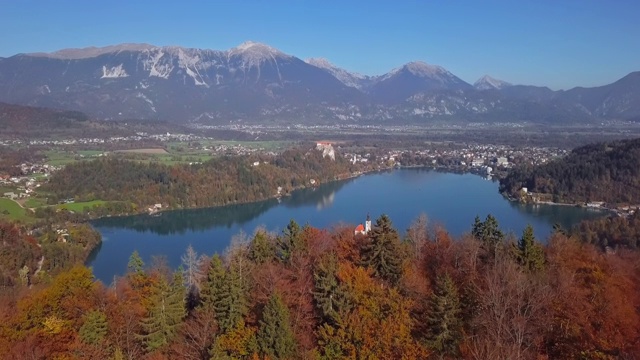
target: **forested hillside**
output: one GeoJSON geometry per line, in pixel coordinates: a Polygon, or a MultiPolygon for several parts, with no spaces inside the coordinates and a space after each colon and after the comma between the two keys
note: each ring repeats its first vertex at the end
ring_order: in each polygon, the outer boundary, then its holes
{"type": "Polygon", "coordinates": [[[340,156],[333,160],[316,150],[291,149],[277,155],[220,157],[201,164],[166,165],[159,163],[145,163],[111,158],[79,163],[68,166],[54,175],[43,189],[54,194],[54,200],[73,198],[77,201],[103,200],[112,201],[128,201],[140,206],[146,206],[157,203],[174,208],[183,208],[206,207],[262,200],[276,196],[280,186],[282,195],[286,195],[294,189],[312,185],[312,179],[316,184],[347,177],[351,174],[351,164],[340,156]]]}
{"type": "Polygon", "coordinates": [[[627,203],[636,204],[640,203],[640,139],[593,144],[577,148],[564,158],[536,167],[528,166],[517,168],[511,171],[508,176],[500,181],[500,190],[518,199],[522,195],[518,192],[524,187],[531,193],[539,193],[551,195],[554,202],[579,203],[594,201],[603,201],[609,203],[627,203]]]}
{"type": "Polygon", "coordinates": [[[486,359],[631,359],[640,352],[640,315],[639,253],[622,250],[609,254],[557,232],[551,236],[546,247],[537,242],[531,228],[526,229],[519,240],[506,238],[494,217],[475,221],[468,236],[453,240],[444,229],[427,226],[426,217],[419,218],[407,232],[407,239],[401,239],[387,216],[378,217],[369,235],[355,235],[351,226],[323,230],[291,223],[278,235],[259,229],[250,237],[237,236],[224,256],[203,257],[187,247],[180,270],[173,272],[161,261],[145,265],[136,252],[131,255],[128,274],[107,285],[94,282],[90,269],[78,265],[54,278],[49,285],[16,292],[0,302],[0,353],[7,359],[45,359],[68,358],[117,359],[411,359],[439,358],[486,359]]]}
{"type": "Polygon", "coordinates": [[[0,221],[0,291],[19,285],[25,286],[47,281],[52,276],[64,270],[68,270],[71,266],[84,263],[90,252],[100,244],[101,240],[100,234],[87,224],[73,224],[69,223],[54,227],[50,225],[29,233],[15,224],[0,221]]]}

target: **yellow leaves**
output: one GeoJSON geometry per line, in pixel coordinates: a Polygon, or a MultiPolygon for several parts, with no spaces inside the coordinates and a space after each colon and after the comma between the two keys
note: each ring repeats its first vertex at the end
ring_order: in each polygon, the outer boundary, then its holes
{"type": "Polygon", "coordinates": [[[44,320],[42,324],[46,333],[54,335],[62,332],[68,324],[68,321],[60,319],[55,316],[49,316],[44,320]]]}
{"type": "Polygon", "coordinates": [[[254,351],[256,329],[253,327],[247,327],[242,319],[236,326],[217,338],[213,350],[213,354],[220,356],[223,354],[234,359],[244,357],[252,354],[254,351]]]}
{"type": "Polygon", "coordinates": [[[344,314],[339,326],[333,327],[325,324],[318,331],[319,345],[324,348],[325,354],[338,348],[340,353],[347,358],[404,358],[408,359],[423,358],[426,354],[425,349],[415,342],[411,336],[412,322],[410,311],[412,303],[410,299],[402,297],[396,289],[387,287],[373,278],[369,270],[346,263],[341,263],[337,274],[340,281],[347,291],[354,307],[348,314],[344,314]]]}

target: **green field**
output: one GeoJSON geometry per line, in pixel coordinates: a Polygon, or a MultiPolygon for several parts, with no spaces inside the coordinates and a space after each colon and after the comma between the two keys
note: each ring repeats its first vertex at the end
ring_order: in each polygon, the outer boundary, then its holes
{"type": "Polygon", "coordinates": [[[58,205],[58,208],[62,209],[66,209],[70,211],[79,212],[83,212],[85,207],[91,208],[95,206],[101,206],[105,204],[106,202],[102,200],[92,200],[94,201],[82,202],[77,202],[65,204],[58,205]]]}
{"type": "Polygon", "coordinates": [[[28,212],[19,205],[19,204],[12,200],[7,198],[0,198],[0,219],[10,220],[14,221],[17,220],[27,222],[32,219],[28,214],[28,212]]]}
{"type": "Polygon", "coordinates": [[[78,161],[77,155],[67,151],[57,150],[52,150],[44,152],[47,158],[46,164],[57,166],[64,165],[78,161]]]}
{"type": "Polygon", "coordinates": [[[16,188],[14,187],[10,187],[0,186],[0,197],[3,194],[7,192],[16,192],[16,188]]]}
{"type": "Polygon", "coordinates": [[[34,208],[43,206],[47,205],[46,199],[30,197],[25,201],[24,206],[28,208],[34,208]]]}

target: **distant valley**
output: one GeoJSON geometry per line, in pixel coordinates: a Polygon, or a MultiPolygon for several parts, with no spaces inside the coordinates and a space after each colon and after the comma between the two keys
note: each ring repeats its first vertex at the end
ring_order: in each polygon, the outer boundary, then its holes
{"type": "Polygon", "coordinates": [[[0,58],[0,102],[84,112],[92,118],[106,120],[146,119],[167,121],[179,124],[339,124],[405,124],[426,125],[442,123],[522,123],[560,125],[600,123],[604,120],[625,121],[640,121],[640,72],[634,72],[607,86],[556,91],[543,87],[512,84],[486,76],[471,85],[442,67],[418,61],[409,63],[380,76],[361,75],[336,67],[324,59],[309,59],[305,61],[264,44],[248,42],[226,51],[133,44],[124,44],[100,48],[68,49],[50,53],[20,54],[7,58],[0,58]]]}

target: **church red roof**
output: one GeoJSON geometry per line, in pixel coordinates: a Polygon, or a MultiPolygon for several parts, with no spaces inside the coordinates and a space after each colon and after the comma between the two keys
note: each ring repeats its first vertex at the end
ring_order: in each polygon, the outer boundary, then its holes
{"type": "Polygon", "coordinates": [[[363,225],[361,224],[359,224],[355,229],[356,232],[364,232],[365,229],[363,225]]]}

